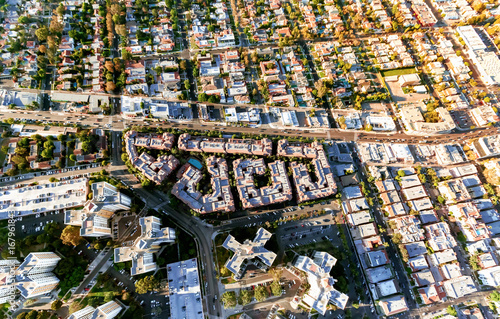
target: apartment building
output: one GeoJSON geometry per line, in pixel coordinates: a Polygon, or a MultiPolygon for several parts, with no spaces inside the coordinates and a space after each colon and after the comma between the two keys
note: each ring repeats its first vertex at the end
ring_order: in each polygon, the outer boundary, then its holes
{"type": "Polygon", "coordinates": [[[65,211],[65,224],[81,227],[80,231],[80,235],[86,237],[104,237],[111,236],[112,232],[108,222],[109,220],[116,212],[130,209],[131,203],[131,198],[123,194],[114,186],[106,182],[100,182],[91,184],[93,198],[87,201],[83,209],[77,210],[65,211]]]}
{"type": "Polygon", "coordinates": [[[158,267],[154,260],[153,254],[158,252],[160,250],[161,244],[170,243],[174,243],[176,238],[175,229],[167,227],[161,229],[161,221],[159,218],[152,216],[141,218],[139,222],[141,229],[140,237],[136,238],[132,246],[126,247],[115,248],[114,253],[114,262],[117,263],[121,262],[132,261],[131,275],[133,276],[157,270],[158,267]]]}
{"type": "Polygon", "coordinates": [[[330,196],[336,193],[337,187],[334,179],[334,175],[329,163],[326,153],[323,148],[323,145],[318,142],[314,142],[311,144],[299,144],[293,145],[289,144],[287,140],[279,140],[277,152],[278,156],[283,156],[305,158],[311,158],[314,166],[317,182],[312,182],[308,169],[304,164],[296,162],[292,162],[290,166],[292,172],[297,194],[298,202],[302,202],[330,196]]]}
{"type": "Polygon", "coordinates": [[[412,3],[412,7],[411,7],[417,19],[422,27],[432,27],[437,21],[436,17],[434,15],[428,5],[423,1],[413,1],[412,3]]]}
{"type": "Polygon", "coordinates": [[[448,207],[449,212],[454,216],[456,223],[465,237],[468,242],[472,242],[480,240],[491,237],[490,231],[485,223],[479,221],[482,217],[478,208],[471,202],[461,203],[454,205],[448,207]]]}
{"type": "Polygon", "coordinates": [[[140,155],[138,154],[137,147],[142,147],[148,149],[164,151],[171,150],[175,141],[175,137],[172,133],[154,134],[144,134],[133,131],[128,131],[124,136],[126,151],[130,161],[145,177],[159,185],[177,168],[180,163],[173,155],[162,155],[155,159],[155,158],[145,152],[140,155]]]}
{"type": "Polygon", "coordinates": [[[202,172],[198,169],[189,164],[184,165],[178,173],[178,181],[172,188],[171,193],[185,203],[193,210],[202,214],[216,212],[216,211],[231,212],[235,210],[234,200],[230,188],[228,164],[225,159],[212,156],[206,160],[207,169],[211,177],[212,194],[203,195],[197,190],[197,186],[202,178],[202,172]]]}
{"type": "Polygon", "coordinates": [[[288,179],[284,161],[279,160],[269,163],[266,170],[265,161],[262,158],[258,159],[239,159],[233,162],[234,174],[236,181],[236,185],[242,205],[244,209],[262,206],[289,201],[293,198],[291,185],[288,179]],[[254,175],[264,175],[267,171],[270,176],[272,185],[256,188],[254,182],[254,175]]]}
{"type": "Polygon", "coordinates": [[[441,107],[436,108],[436,111],[439,115],[441,121],[436,123],[432,123],[426,122],[422,114],[421,106],[405,106],[400,108],[400,112],[401,118],[405,125],[408,131],[417,133],[422,134],[432,134],[442,132],[447,132],[452,130],[456,128],[456,124],[450,114],[445,108],[441,107]]]}
{"type": "Polygon", "coordinates": [[[272,155],[272,140],[265,138],[260,140],[240,139],[231,139],[200,137],[193,137],[189,134],[185,133],[180,136],[178,142],[178,146],[180,150],[195,152],[222,153],[235,154],[243,154],[263,156],[268,156],[272,155]]]}
{"type": "Polygon", "coordinates": [[[328,253],[316,251],[311,257],[305,256],[299,256],[293,264],[295,268],[306,273],[308,282],[310,287],[306,294],[302,297],[301,304],[318,312],[324,316],[327,310],[328,304],[332,304],[340,309],[344,309],[347,304],[349,297],[345,294],[340,292],[333,287],[336,281],[330,274],[331,269],[335,265],[337,260],[328,253]]]}
{"type": "Polygon", "coordinates": [[[234,252],[234,255],[226,261],[225,267],[234,274],[236,279],[240,279],[245,271],[247,264],[247,260],[257,259],[261,261],[259,264],[260,268],[270,267],[273,263],[277,255],[263,247],[270,238],[271,238],[272,234],[263,228],[259,228],[253,241],[247,239],[241,244],[230,234],[223,243],[223,247],[234,252]]]}
{"type": "Polygon", "coordinates": [[[0,286],[0,300],[8,301],[14,290],[17,289],[23,298],[28,299],[44,295],[51,292],[57,287],[59,280],[52,272],[61,258],[56,254],[52,252],[40,252],[36,253],[31,253],[27,255],[24,261],[20,264],[16,261],[10,261],[2,263],[0,268],[1,270],[2,286],[0,286]],[[12,273],[12,267],[15,268],[12,273]],[[13,277],[9,279],[10,275],[13,277]]]}
{"type": "Polygon", "coordinates": [[[88,180],[85,178],[80,178],[63,181],[47,183],[36,185],[22,187],[0,191],[0,219],[8,219],[10,215],[12,217],[29,215],[39,213],[71,208],[83,205],[87,198],[87,190],[88,180]]]}

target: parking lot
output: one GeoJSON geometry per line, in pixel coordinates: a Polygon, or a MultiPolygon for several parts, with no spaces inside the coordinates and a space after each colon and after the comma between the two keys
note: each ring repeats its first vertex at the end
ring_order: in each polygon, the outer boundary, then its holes
{"type": "Polygon", "coordinates": [[[44,213],[30,215],[16,218],[15,226],[16,230],[16,237],[21,238],[26,237],[26,236],[43,232],[44,226],[49,223],[54,222],[59,223],[62,227],[64,220],[64,214],[62,210],[44,213]]]}
{"type": "Polygon", "coordinates": [[[474,125],[474,124],[467,110],[456,110],[450,112],[452,117],[457,125],[461,128],[469,128],[474,125]]]}
{"type": "Polygon", "coordinates": [[[304,220],[295,221],[286,223],[286,226],[277,229],[277,237],[281,250],[286,251],[297,247],[320,242],[326,240],[332,241],[338,240],[334,217],[337,211],[331,210],[326,214],[304,220]]]}
{"type": "MultiPolygon", "coordinates": [[[[36,177],[45,176],[57,175],[57,180],[65,180],[73,178],[77,178],[72,174],[81,170],[85,170],[95,168],[100,168],[102,164],[98,163],[92,163],[94,164],[83,165],[67,168],[55,170],[49,170],[40,172],[30,173],[20,175],[11,177],[6,177],[0,178],[0,183],[9,185],[15,183],[25,180],[31,179],[36,177]]],[[[81,175],[90,176],[90,173],[81,174],[81,175]]]]}
{"type": "Polygon", "coordinates": [[[332,239],[327,235],[331,235],[331,224],[329,224],[332,218],[326,218],[321,221],[317,220],[313,222],[304,222],[299,225],[291,226],[292,228],[288,227],[289,231],[284,234],[280,236],[283,245],[283,249],[290,249],[296,247],[313,243],[317,243],[318,241],[332,239]]]}

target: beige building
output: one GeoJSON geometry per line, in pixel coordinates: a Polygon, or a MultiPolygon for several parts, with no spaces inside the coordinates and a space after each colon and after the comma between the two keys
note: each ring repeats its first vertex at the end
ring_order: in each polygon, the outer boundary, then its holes
{"type": "Polygon", "coordinates": [[[290,166],[292,172],[297,194],[298,202],[302,202],[330,196],[336,193],[337,189],[333,172],[328,161],[327,156],[322,144],[315,142],[308,144],[289,144],[287,140],[280,140],[278,143],[278,148],[277,152],[279,156],[283,156],[305,158],[311,158],[314,166],[317,182],[312,182],[309,172],[306,166],[302,163],[292,162],[290,166]]]}
{"type": "Polygon", "coordinates": [[[157,270],[158,267],[154,260],[153,254],[159,252],[161,244],[170,243],[174,243],[176,238],[175,231],[173,228],[161,228],[161,221],[159,218],[152,216],[140,218],[141,235],[134,241],[133,246],[127,247],[114,248],[114,262],[117,263],[121,262],[132,261],[131,275],[133,276],[157,270]]]}
{"type": "Polygon", "coordinates": [[[171,193],[185,203],[193,210],[200,213],[210,213],[220,211],[227,212],[231,212],[235,210],[234,202],[230,187],[228,166],[226,160],[213,156],[208,158],[206,163],[208,171],[211,177],[212,194],[203,195],[198,191],[196,187],[202,179],[202,172],[189,164],[184,165],[178,175],[179,179],[172,189],[171,193]]]}
{"type": "Polygon", "coordinates": [[[234,171],[234,175],[236,179],[236,185],[242,205],[243,209],[251,208],[279,203],[291,200],[293,197],[291,185],[288,179],[284,161],[278,160],[267,165],[268,171],[264,161],[261,157],[260,159],[239,159],[233,162],[234,171]],[[272,185],[256,188],[254,182],[254,175],[264,175],[267,171],[270,175],[272,185]]]}
{"type": "Polygon", "coordinates": [[[78,210],[65,211],[65,224],[81,227],[80,231],[80,235],[86,237],[102,237],[111,236],[112,232],[108,222],[111,217],[118,211],[130,209],[131,199],[127,196],[123,194],[114,186],[106,182],[100,182],[91,184],[93,198],[85,203],[84,209],[78,210]]]}
{"type": "Polygon", "coordinates": [[[403,122],[407,131],[416,133],[425,134],[432,134],[446,132],[450,131],[456,128],[456,124],[450,114],[445,108],[441,107],[436,108],[436,112],[439,114],[440,121],[436,123],[426,122],[424,117],[422,113],[422,109],[424,106],[423,104],[418,106],[413,105],[409,106],[402,106],[399,111],[403,122]]]}

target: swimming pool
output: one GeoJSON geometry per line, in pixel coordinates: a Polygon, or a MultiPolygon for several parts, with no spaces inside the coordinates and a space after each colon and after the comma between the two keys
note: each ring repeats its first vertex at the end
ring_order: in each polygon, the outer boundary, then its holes
{"type": "Polygon", "coordinates": [[[192,165],[198,169],[202,169],[202,163],[198,160],[194,158],[190,158],[188,161],[188,163],[192,165]]]}

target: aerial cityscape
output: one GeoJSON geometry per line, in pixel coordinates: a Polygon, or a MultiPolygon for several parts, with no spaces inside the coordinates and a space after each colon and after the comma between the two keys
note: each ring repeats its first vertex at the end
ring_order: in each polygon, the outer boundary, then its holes
{"type": "Polygon", "coordinates": [[[174,0],[38,1],[0,0],[0,267],[0,319],[322,319],[380,319],[494,319],[500,316],[500,4],[497,0],[174,0]]]}

